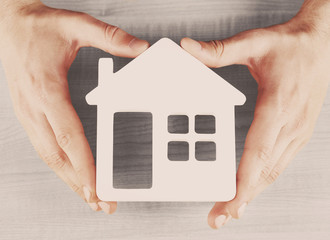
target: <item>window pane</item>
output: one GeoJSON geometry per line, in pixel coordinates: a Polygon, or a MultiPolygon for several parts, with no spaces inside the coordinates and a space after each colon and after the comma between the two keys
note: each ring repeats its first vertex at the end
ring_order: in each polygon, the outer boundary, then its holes
{"type": "Polygon", "coordinates": [[[212,161],[216,160],[216,146],[215,142],[201,141],[199,141],[195,143],[195,157],[197,160],[204,161],[212,161]]]}
{"type": "Polygon", "coordinates": [[[189,123],[188,116],[184,115],[171,115],[169,116],[168,117],[168,132],[171,133],[188,133],[188,127],[189,123]]]}
{"type": "Polygon", "coordinates": [[[114,114],[113,143],[113,187],[121,189],[147,189],[152,187],[152,114],[149,112],[118,112],[114,114]]]}
{"type": "Polygon", "coordinates": [[[189,158],[189,146],[188,142],[182,141],[172,141],[168,143],[168,159],[174,161],[187,161],[189,158]]]}
{"type": "Polygon", "coordinates": [[[205,134],[211,134],[215,133],[215,117],[212,115],[196,115],[195,118],[195,131],[196,133],[205,134]]]}

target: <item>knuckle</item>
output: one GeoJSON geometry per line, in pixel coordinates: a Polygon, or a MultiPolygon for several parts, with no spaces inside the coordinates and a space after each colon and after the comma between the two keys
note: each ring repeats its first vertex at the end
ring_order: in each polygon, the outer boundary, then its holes
{"type": "Polygon", "coordinates": [[[211,45],[213,49],[212,54],[213,52],[213,57],[214,61],[213,66],[216,67],[217,67],[218,63],[218,59],[223,55],[224,49],[224,45],[223,41],[219,40],[212,40],[211,42],[210,40],[210,45],[211,45]]]}
{"type": "Polygon", "coordinates": [[[257,159],[263,163],[264,163],[265,166],[267,166],[269,161],[271,157],[271,153],[272,153],[271,149],[267,147],[263,147],[257,150],[257,159]]]}
{"type": "Polygon", "coordinates": [[[67,84],[63,81],[59,80],[54,80],[56,81],[51,81],[46,84],[39,89],[37,90],[36,94],[40,103],[44,106],[58,104],[58,103],[67,101],[69,99],[69,95],[67,94],[68,90],[68,88],[67,84]]]}
{"type": "Polygon", "coordinates": [[[80,191],[80,187],[77,185],[73,183],[72,184],[71,182],[70,187],[74,192],[78,193],[80,191]]]}
{"type": "Polygon", "coordinates": [[[298,134],[305,133],[308,129],[308,124],[309,126],[308,122],[305,117],[300,117],[298,118],[294,121],[294,123],[292,129],[292,131],[298,135],[298,134]]]}
{"type": "Polygon", "coordinates": [[[224,46],[223,42],[220,40],[213,40],[210,42],[212,47],[213,47],[215,55],[219,57],[220,56],[223,54],[224,46]]]}
{"type": "Polygon", "coordinates": [[[259,163],[260,161],[262,168],[263,169],[261,169],[257,183],[258,183],[265,180],[270,174],[272,170],[271,157],[271,149],[267,148],[268,147],[264,147],[258,150],[257,151],[256,157],[259,163]]]}
{"type": "Polygon", "coordinates": [[[284,130],[289,137],[294,138],[300,137],[301,138],[308,138],[310,135],[311,130],[310,130],[311,128],[312,130],[310,121],[306,115],[296,115],[290,119],[288,123],[284,126],[284,130]]]}
{"type": "Polygon", "coordinates": [[[63,169],[66,163],[66,159],[64,155],[64,153],[60,152],[56,152],[49,155],[42,156],[42,157],[48,166],[52,169],[63,169]]]}
{"type": "Polygon", "coordinates": [[[260,173],[258,183],[259,183],[267,179],[271,173],[272,170],[269,165],[265,165],[262,169],[260,173]]]}
{"type": "Polygon", "coordinates": [[[265,179],[268,184],[272,184],[279,176],[280,175],[280,171],[279,167],[274,167],[271,171],[267,178],[265,179]]]}
{"type": "Polygon", "coordinates": [[[292,140],[296,138],[302,134],[305,135],[304,133],[306,132],[307,128],[305,120],[300,119],[296,119],[289,122],[284,125],[281,131],[287,136],[285,137],[292,139],[292,140]]]}
{"type": "Polygon", "coordinates": [[[71,133],[67,132],[63,132],[59,134],[56,137],[58,144],[62,149],[64,149],[70,146],[70,145],[72,141],[72,137],[71,133]]]}
{"type": "Polygon", "coordinates": [[[112,45],[116,36],[117,31],[119,30],[119,27],[110,25],[108,24],[106,24],[104,28],[104,32],[105,42],[110,43],[110,45],[112,45]]]}

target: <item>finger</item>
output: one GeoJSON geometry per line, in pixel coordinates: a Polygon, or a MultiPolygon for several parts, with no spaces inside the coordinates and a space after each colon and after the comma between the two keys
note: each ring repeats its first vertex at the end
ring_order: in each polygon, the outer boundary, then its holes
{"type": "Polygon", "coordinates": [[[54,133],[58,145],[67,155],[76,173],[81,184],[82,184],[84,193],[88,202],[97,202],[98,199],[95,193],[95,167],[94,160],[81,123],[80,120],[71,103],[67,86],[59,85],[52,85],[53,94],[48,94],[48,98],[43,103],[43,110],[50,125],[54,133]]]}
{"type": "Polygon", "coordinates": [[[97,198],[94,193],[95,185],[95,167],[93,157],[88,143],[85,137],[82,125],[75,111],[70,103],[66,102],[62,102],[61,104],[54,104],[51,109],[45,111],[46,116],[55,134],[57,142],[60,147],[66,154],[69,158],[72,165],[76,172],[79,179],[83,186],[83,190],[86,196],[87,202],[96,202],[97,198]]]}
{"type": "Polygon", "coordinates": [[[99,200],[96,194],[95,187],[95,166],[93,157],[87,140],[84,134],[83,128],[79,118],[70,102],[64,99],[61,103],[53,105],[51,109],[46,111],[46,116],[49,121],[58,145],[64,151],[68,157],[82,186],[83,192],[87,202],[89,203],[94,210],[102,209],[106,213],[111,214],[116,210],[117,204],[114,202],[104,202],[99,200]]]}
{"type": "Polygon", "coordinates": [[[77,40],[80,47],[88,47],[90,46],[98,48],[117,56],[126,57],[136,57],[144,51],[149,47],[149,43],[146,41],[133,36],[129,34],[123,30],[115,26],[110,25],[94,18],[88,14],[80,13],[74,13],[70,15],[71,20],[67,24],[68,31],[72,32],[72,38],[77,40]]]}
{"type": "MultiPolygon", "coordinates": [[[[63,151],[58,145],[53,132],[45,116],[39,112],[38,117],[34,117],[36,121],[28,126],[28,133],[32,143],[40,157],[56,174],[58,176],[75,192],[83,199],[86,201],[83,191],[82,187],[70,161],[67,156],[63,151]]],[[[89,203],[90,207],[95,211],[99,211],[100,209],[96,203],[89,203]]],[[[26,119],[25,123],[29,121],[26,119]]]]}
{"type": "MultiPolygon", "coordinates": [[[[228,206],[229,211],[234,218],[239,218],[244,208],[244,204],[250,202],[250,193],[258,184],[267,178],[277,159],[273,159],[273,154],[276,153],[276,144],[279,143],[280,133],[285,122],[281,117],[276,114],[272,104],[267,103],[267,99],[262,99],[257,104],[255,112],[255,116],[246,138],[244,149],[237,174],[237,193],[235,197],[228,206]]],[[[285,142],[281,147],[282,149],[285,145],[285,142]]]]}
{"type": "Polygon", "coordinates": [[[232,219],[231,213],[230,213],[226,207],[227,202],[216,202],[210,212],[209,212],[207,220],[210,227],[214,229],[219,229],[229,221],[232,219]]]}
{"type": "Polygon", "coordinates": [[[113,202],[111,201],[105,202],[102,201],[98,202],[99,207],[106,213],[109,214],[111,214],[115,212],[117,208],[117,202],[113,202]]]}
{"type": "MultiPolygon", "coordinates": [[[[253,199],[278,178],[278,177],[284,170],[297,153],[306,142],[306,141],[302,144],[300,139],[307,139],[303,137],[296,137],[302,135],[306,135],[305,133],[308,125],[301,124],[299,120],[294,117],[286,124],[282,127],[280,132],[277,138],[272,154],[271,159],[261,179],[257,184],[253,184],[254,187],[251,187],[249,191],[249,200],[246,202],[249,202],[253,199]]],[[[231,217],[231,214],[228,209],[235,208],[235,199],[229,202],[216,203],[210,213],[208,219],[209,225],[214,228],[218,228],[225,224],[231,217]]],[[[240,216],[243,213],[239,213],[240,216]]]]}
{"type": "MultiPolygon", "coordinates": [[[[251,194],[258,184],[266,179],[275,163],[272,157],[273,152],[277,139],[284,124],[279,118],[272,107],[272,100],[262,96],[257,102],[255,117],[247,135],[244,151],[242,156],[237,175],[237,193],[234,199],[225,203],[217,203],[210,213],[208,219],[210,226],[214,228],[221,226],[231,217],[240,218],[247,204],[250,200],[251,194]]],[[[264,95],[260,94],[259,97],[264,95]]]]}
{"type": "Polygon", "coordinates": [[[117,207],[117,202],[105,202],[101,201],[95,202],[87,202],[86,196],[80,183],[76,173],[69,159],[62,149],[58,145],[54,133],[45,116],[43,116],[44,120],[38,124],[37,134],[34,134],[37,136],[35,142],[39,141],[38,142],[38,152],[41,157],[52,170],[65,182],[70,186],[72,190],[78,193],[89,205],[94,211],[99,211],[102,209],[106,213],[110,214],[114,213],[117,207]]]}
{"type": "MultiPolygon", "coordinates": [[[[277,139],[272,153],[271,160],[271,164],[269,167],[270,171],[266,171],[270,173],[269,174],[268,176],[263,178],[263,182],[259,182],[261,183],[256,187],[256,191],[259,192],[258,189],[262,186],[268,186],[274,182],[277,179],[281,172],[278,168],[282,164],[281,162],[281,158],[285,152],[288,152],[289,150],[297,148],[296,144],[297,140],[296,140],[299,132],[303,129],[300,127],[297,128],[296,124],[294,120],[291,120],[291,121],[283,126],[277,139]]],[[[251,200],[255,198],[254,195],[251,199],[251,200]]],[[[261,188],[262,190],[265,188],[261,188]]]]}
{"type": "Polygon", "coordinates": [[[306,144],[311,134],[311,126],[310,122],[293,114],[293,115],[285,126],[283,126],[280,133],[275,146],[272,157],[275,163],[270,172],[267,178],[258,186],[257,186],[251,199],[253,199],[267,187],[274,182],[301,148],[306,144]]]}
{"type": "Polygon", "coordinates": [[[202,62],[206,65],[210,67],[220,67],[234,64],[238,64],[249,65],[251,59],[256,58],[260,56],[265,52],[268,47],[268,42],[266,39],[268,35],[268,31],[264,29],[255,29],[253,30],[246,31],[229,38],[221,40],[216,40],[205,42],[201,41],[197,41],[189,38],[183,38],[181,41],[181,45],[183,49],[184,49],[202,62]]]}
{"type": "Polygon", "coordinates": [[[255,191],[253,197],[254,198],[263,191],[280,176],[287,167],[291,161],[295,158],[299,151],[304,147],[307,142],[308,141],[303,141],[298,137],[291,142],[281,156],[279,160],[273,168],[271,173],[269,175],[268,179],[261,184],[255,191]]]}
{"type": "Polygon", "coordinates": [[[71,163],[67,161],[67,157],[65,153],[59,148],[56,141],[53,136],[53,133],[51,129],[49,129],[49,124],[46,119],[43,113],[35,109],[31,109],[27,103],[24,107],[25,113],[21,108],[22,106],[14,104],[15,112],[18,118],[25,130],[32,144],[40,157],[50,168],[54,170],[57,175],[73,190],[79,194],[83,199],[85,198],[79,186],[80,185],[75,173],[70,171],[71,163]]]}
{"type": "MultiPolygon", "coordinates": [[[[292,143],[294,138],[293,134],[288,130],[291,128],[282,127],[276,141],[272,154],[271,158],[267,164],[267,168],[268,170],[264,170],[264,173],[258,182],[253,184],[253,187],[250,188],[248,194],[249,194],[248,201],[249,202],[255,198],[259,194],[270,184],[274,182],[275,180],[284,169],[286,165],[280,163],[280,159],[282,154],[290,148],[295,148],[294,144],[292,143]],[[265,175],[269,172],[268,176],[265,175]]],[[[213,228],[218,228],[225,224],[231,219],[231,214],[229,210],[238,206],[235,199],[229,202],[222,202],[216,203],[210,212],[208,217],[208,221],[209,225],[213,228]]],[[[237,209],[238,215],[240,218],[243,212],[237,209]]]]}

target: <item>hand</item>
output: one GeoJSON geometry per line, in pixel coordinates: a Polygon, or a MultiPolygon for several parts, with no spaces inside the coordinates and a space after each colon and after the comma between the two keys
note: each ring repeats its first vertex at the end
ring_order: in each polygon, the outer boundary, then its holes
{"type": "Polygon", "coordinates": [[[258,93],[253,122],[248,132],[243,153],[237,174],[237,193],[234,199],[228,202],[219,202],[215,204],[208,217],[208,223],[213,228],[218,228],[225,224],[229,219],[241,217],[247,204],[268,186],[276,180],[301,148],[305,145],[312,135],[313,129],[325,97],[329,82],[330,42],[328,24],[329,26],[329,1],[312,0],[306,1],[298,15],[285,24],[277,25],[267,28],[250,30],[224,40],[218,40],[207,42],[200,42],[187,38],[182,39],[181,44],[184,49],[208,66],[213,67],[220,67],[233,64],[241,64],[246,65],[258,84],[258,93]]]}
{"type": "Polygon", "coordinates": [[[95,166],[93,157],[80,120],[71,103],[67,80],[67,73],[77,53],[81,47],[93,46],[117,56],[128,57],[135,57],[148,48],[148,43],[132,36],[120,29],[100,21],[86,14],[50,8],[37,1],[11,1],[5,1],[0,8],[0,56],[7,78],[16,115],[27,132],[32,143],[40,156],[56,173],[64,181],[88,203],[92,209],[97,211],[102,209],[108,213],[113,213],[116,208],[116,202],[101,202],[95,194],[95,166]]]}

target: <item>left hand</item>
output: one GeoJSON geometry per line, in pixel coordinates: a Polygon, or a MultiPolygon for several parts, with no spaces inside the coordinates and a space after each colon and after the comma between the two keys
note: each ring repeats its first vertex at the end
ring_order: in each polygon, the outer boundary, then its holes
{"type": "Polygon", "coordinates": [[[75,12],[47,7],[38,0],[7,0],[0,5],[0,59],[5,71],[14,108],[16,115],[26,131],[33,145],[40,156],[53,171],[95,211],[102,210],[107,213],[113,213],[117,207],[117,202],[101,201],[96,194],[95,164],[91,150],[85,135],[83,126],[71,102],[67,78],[67,73],[80,48],[92,46],[103,50],[114,55],[124,57],[136,57],[149,47],[148,42],[137,38],[117,27],[100,21],[85,13],[75,12]]]}
{"type": "Polygon", "coordinates": [[[219,202],[215,204],[208,217],[208,223],[213,228],[218,228],[225,224],[229,219],[241,217],[247,204],[252,200],[268,186],[275,181],[302,147],[307,143],[311,136],[318,116],[327,91],[330,73],[329,65],[330,59],[330,43],[327,31],[321,27],[327,19],[319,15],[320,25],[317,20],[311,21],[315,12],[322,9],[311,9],[311,6],[302,6],[305,7],[297,16],[287,23],[266,28],[246,31],[228,39],[205,42],[197,41],[187,38],[182,39],[181,44],[183,48],[209,67],[220,67],[233,64],[242,64],[247,66],[258,84],[258,93],[253,122],[248,132],[242,157],[237,174],[237,194],[233,200],[226,202],[219,202]]]}

